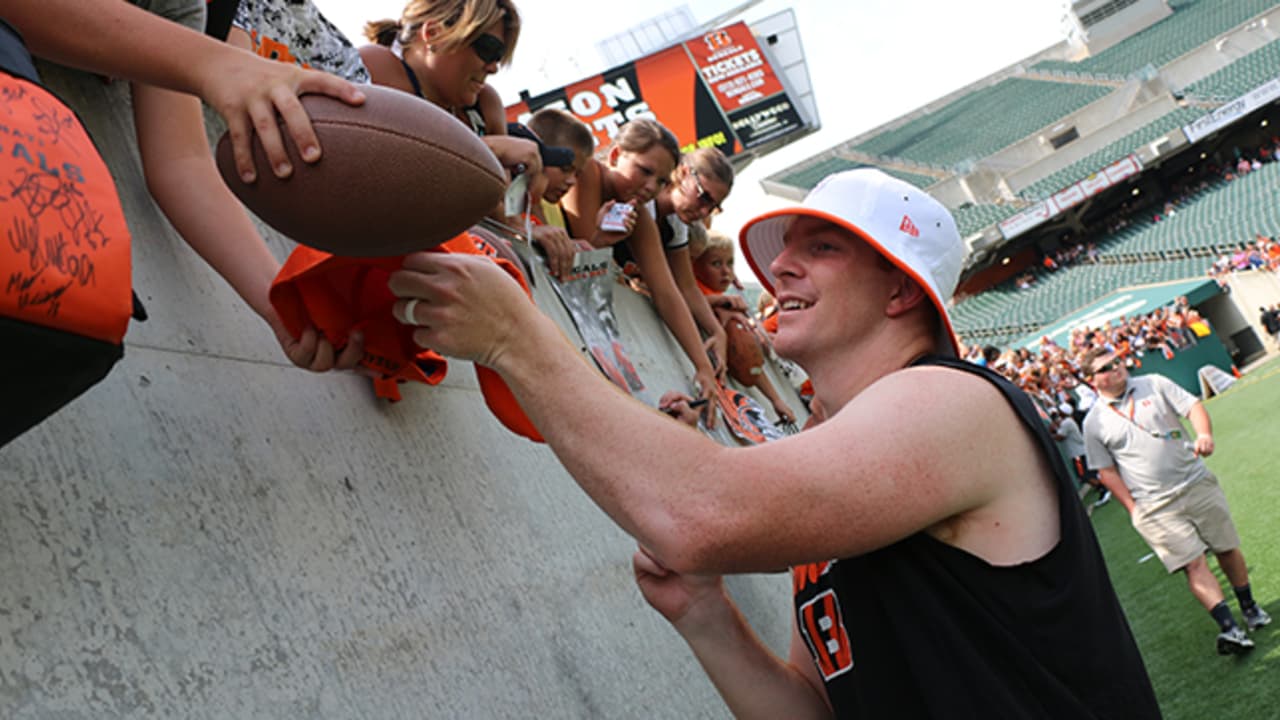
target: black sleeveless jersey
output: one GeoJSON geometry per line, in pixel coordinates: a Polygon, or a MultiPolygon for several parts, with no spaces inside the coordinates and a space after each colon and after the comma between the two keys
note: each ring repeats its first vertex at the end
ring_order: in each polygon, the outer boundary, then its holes
{"type": "Polygon", "coordinates": [[[1061,536],[1057,545],[1038,560],[1000,568],[921,532],[868,554],[793,569],[798,628],[812,655],[839,718],[1124,718],[1158,718],[1160,714],[1143,662],[1111,584],[1098,544],[1066,469],[1029,398],[999,375],[970,363],[943,357],[926,357],[916,364],[939,365],[980,376],[994,384],[1005,396],[1040,446],[1058,484],[1061,536]]]}

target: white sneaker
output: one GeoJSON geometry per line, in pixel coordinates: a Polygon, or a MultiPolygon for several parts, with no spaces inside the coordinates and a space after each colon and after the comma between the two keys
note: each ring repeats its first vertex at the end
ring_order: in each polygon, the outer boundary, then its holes
{"type": "Polygon", "coordinates": [[[1249,610],[1241,610],[1247,626],[1250,631],[1256,630],[1271,623],[1271,618],[1259,605],[1255,604],[1249,610]]]}
{"type": "Polygon", "coordinates": [[[1234,626],[1228,630],[1220,633],[1217,637],[1217,652],[1221,655],[1242,654],[1248,652],[1254,648],[1254,643],[1239,626],[1234,626]]]}

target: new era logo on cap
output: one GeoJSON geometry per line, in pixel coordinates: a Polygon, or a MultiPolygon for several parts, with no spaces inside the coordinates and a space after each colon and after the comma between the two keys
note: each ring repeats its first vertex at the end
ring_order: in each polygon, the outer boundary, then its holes
{"type": "Polygon", "coordinates": [[[901,223],[898,229],[918,239],[920,232],[908,215],[904,215],[901,223]]]}

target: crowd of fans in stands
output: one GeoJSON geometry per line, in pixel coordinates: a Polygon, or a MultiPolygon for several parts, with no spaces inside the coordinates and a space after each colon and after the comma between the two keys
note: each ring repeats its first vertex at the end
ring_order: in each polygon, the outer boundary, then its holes
{"type": "Polygon", "coordinates": [[[1199,338],[1211,333],[1208,324],[1183,296],[1171,304],[1140,316],[1114,318],[1097,327],[1074,329],[1065,347],[1047,337],[1042,339],[1038,351],[1027,348],[1001,349],[994,346],[968,345],[964,347],[964,359],[991,368],[1005,376],[1034,398],[1043,408],[1080,421],[1094,401],[1095,394],[1082,377],[1080,362],[1085,353],[1096,347],[1103,347],[1122,356],[1129,367],[1140,367],[1144,359],[1155,352],[1170,360],[1178,351],[1196,344],[1199,338]]]}
{"type": "Polygon", "coordinates": [[[1280,266],[1280,243],[1274,238],[1258,233],[1253,243],[1240,243],[1232,253],[1224,252],[1214,261],[1207,272],[1221,286],[1226,286],[1229,278],[1233,273],[1256,270],[1276,271],[1280,266]]]}

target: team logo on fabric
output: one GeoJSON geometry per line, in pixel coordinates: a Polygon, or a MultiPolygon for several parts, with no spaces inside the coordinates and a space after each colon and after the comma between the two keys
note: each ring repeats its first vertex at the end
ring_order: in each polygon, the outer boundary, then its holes
{"type": "Polygon", "coordinates": [[[908,216],[904,215],[899,229],[913,237],[918,238],[920,233],[918,229],[913,222],[908,216]]]}
{"type": "Polygon", "coordinates": [[[825,681],[829,681],[853,669],[852,651],[840,609],[839,602],[833,590],[827,589],[799,607],[800,630],[825,681]]]}

